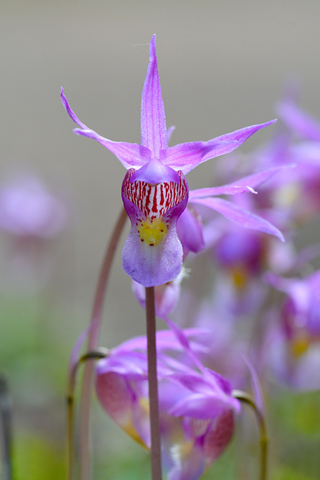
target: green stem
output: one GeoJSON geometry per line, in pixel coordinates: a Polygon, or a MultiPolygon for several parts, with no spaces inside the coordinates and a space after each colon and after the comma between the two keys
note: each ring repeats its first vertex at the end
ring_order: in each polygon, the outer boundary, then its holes
{"type": "Polygon", "coordinates": [[[267,480],[267,469],[268,447],[268,439],[266,423],[265,418],[263,414],[259,409],[256,404],[253,397],[249,394],[245,392],[238,390],[233,390],[232,395],[240,401],[250,406],[253,410],[255,414],[258,425],[260,438],[260,480],[267,480]]]}
{"type": "Polygon", "coordinates": [[[2,437],[3,463],[2,468],[3,480],[12,480],[12,436],[11,413],[11,403],[9,395],[8,390],[7,380],[4,374],[0,374],[0,414],[2,426],[2,437]]]}
{"type": "Polygon", "coordinates": [[[76,362],[71,371],[69,375],[68,383],[68,387],[66,399],[67,403],[67,450],[68,454],[67,463],[67,480],[73,480],[75,473],[74,469],[75,461],[74,429],[74,396],[76,381],[77,372],[80,365],[88,360],[95,360],[107,357],[110,352],[106,349],[101,348],[94,351],[90,351],[85,354],[76,362]]]}
{"type": "Polygon", "coordinates": [[[151,434],[151,466],[152,480],[162,480],[161,455],[161,448],[159,422],[158,386],[157,367],[156,336],[156,323],[155,310],[154,287],[146,287],[146,307],[147,339],[148,371],[149,399],[150,430],[151,434]]]}

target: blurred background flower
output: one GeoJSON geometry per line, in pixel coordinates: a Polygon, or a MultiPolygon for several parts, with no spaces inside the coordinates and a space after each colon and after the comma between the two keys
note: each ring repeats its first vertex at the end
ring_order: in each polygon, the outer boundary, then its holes
{"type": "Polygon", "coordinates": [[[3,242],[1,271],[6,273],[0,278],[3,286],[11,287],[12,291],[22,288],[30,291],[44,288],[52,270],[52,255],[53,243],[62,233],[66,227],[67,217],[67,206],[63,199],[50,192],[45,184],[36,176],[30,173],[25,175],[21,173],[11,178],[0,187],[0,232],[3,242]]]}

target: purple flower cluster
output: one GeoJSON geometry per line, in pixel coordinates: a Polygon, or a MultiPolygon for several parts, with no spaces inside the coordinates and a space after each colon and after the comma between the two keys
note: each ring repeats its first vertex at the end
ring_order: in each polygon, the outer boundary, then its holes
{"type": "MultiPolygon", "coordinates": [[[[271,380],[301,390],[320,388],[320,272],[313,269],[312,262],[320,253],[320,245],[313,245],[299,252],[296,246],[296,231],[302,222],[313,221],[320,207],[320,124],[299,109],[295,101],[287,96],[278,109],[282,123],[269,144],[245,156],[235,152],[225,158],[215,171],[214,180],[205,188],[190,191],[185,175],[207,160],[232,152],[257,131],[276,122],[254,125],[204,142],[198,141],[168,147],[171,129],[167,130],[157,64],[155,35],[150,42],[149,64],[142,94],[141,115],[141,144],[115,142],[101,136],[82,123],[71,109],[61,89],[62,104],[77,126],[75,133],[98,141],[116,156],[127,170],[121,189],[123,204],[132,225],[122,252],[123,269],[133,279],[133,291],[142,308],[146,308],[146,288],[154,288],[155,313],[170,327],[157,333],[157,359],[159,394],[159,418],[163,465],[170,480],[197,480],[219,456],[231,440],[235,426],[234,420],[241,408],[233,389],[248,389],[248,377],[252,377],[256,411],[260,420],[264,413],[255,371],[267,392],[271,380]],[[182,284],[188,276],[187,288],[182,284]]],[[[151,447],[147,339],[140,337],[125,341],[96,364],[96,391],[102,407],[121,428],[147,449],[151,447]]]]}
{"type": "MultiPolygon", "coordinates": [[[[239,401],[233,397],[230,383],[213,371],[202,366],[200,371],[188,365],[189,362],[183,347],[176,339],[172,331],[160,331],[157,335],[159,396],[160,430],[163,449],[163,464],[170,480],[197,480],[222,452],[231,440],[234,429],[234,415],[240,411],[239,401]]],[[[150,448],[149,404],[148,395],[148,373],[145,336],[127,341],[111,351],[108,357],[98,362],[96,389],[100,403],[113,420],[127,433],[146,448],[150,448]]],[[[190,339],[190,344],[195,352],[205,349],[200,337],[205,337],[206,331],[186,330],[183,335],[190,339]]]]}

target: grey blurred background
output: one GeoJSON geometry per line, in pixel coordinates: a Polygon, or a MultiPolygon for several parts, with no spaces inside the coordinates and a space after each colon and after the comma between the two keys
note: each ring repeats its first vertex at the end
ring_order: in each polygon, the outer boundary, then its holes
{"type": "MultiPolygon", "coordinates": [[[[74,125],[63,110],[58,94],[62,84],[72,107],[83,122],[109,139],[138,142],[140,138],[140,98],[148,61],[148,44],[153,33],[157,34],[158,62],[168,125],[177,125],[171,144],[194,140],[205,140],[247,125],[263,122],[275,117],[275,105],[282,94],[285,81],[293,77],[302,83],[302,105],[317,116],[320,109],[319,82],[319,30],[320,4],[318,0],[298,0],[160,1],[150,0],[84,1],[1,1],[0,11],[1,105],[1,140],[0,147],[1,177],[18,168],[32,169],[42,176],[52,189],[64,191],[69,197],[72,212],[69,235],[61,249],[60,267],[56,271],[58,288],[63,292],[66,308],[77,304],[78,310],[65,325],[75,335],[78,329],[73,322],[75,318],[85,323],[89,314],[98,270],[108,236],[121,206],[120,187],[125,171],[119,161],[98,143],[75,136],[72,132],[74,125]]],[[[121,263],[118,255],[108,297],[108,324],[115,332],[112,342],[124,339],[136,329],[142,332],[144,327],[140,319],[141,313],[132,298],[130,281],[121,270],[121,263]]],[[[191,185],[200,185],[207,172],[211,172],[212,164],[205,164],[188,177],[191,185]]],[[[264,129],[242,148],[247,151],[268,139],[271,133],[264,129]]]]}

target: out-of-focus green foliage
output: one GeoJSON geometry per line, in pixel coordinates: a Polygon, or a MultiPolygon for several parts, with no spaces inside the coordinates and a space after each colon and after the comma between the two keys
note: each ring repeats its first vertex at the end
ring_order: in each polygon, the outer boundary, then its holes
{"type": "Polygon", "coordinates": [[[320,410],[319,406],[320,402],[320,392],[310,392],[296,393],[288,391],[281,391],[273,400],[273,408],[275,413],[279,418],[283,424],[284,427],[290,431],[308,435],[320,435],[320,410]]]}
{"type": "Polygon", "coordinates": [[[15,437],[14,450],[14,476],[16,479],[31,480],[56,480],[65,478],[65,457],[63,449],[63,445],[56,445],[46,437],[29,433],[24,434],[20,434],[15,437]]]}
{"type": "Polygon", "coordinates": [[[316,477],[311,477],[294,469],[289,466],[281,466],[276,469],[272,478],[272,480],[312,480],[316,477]]]}

